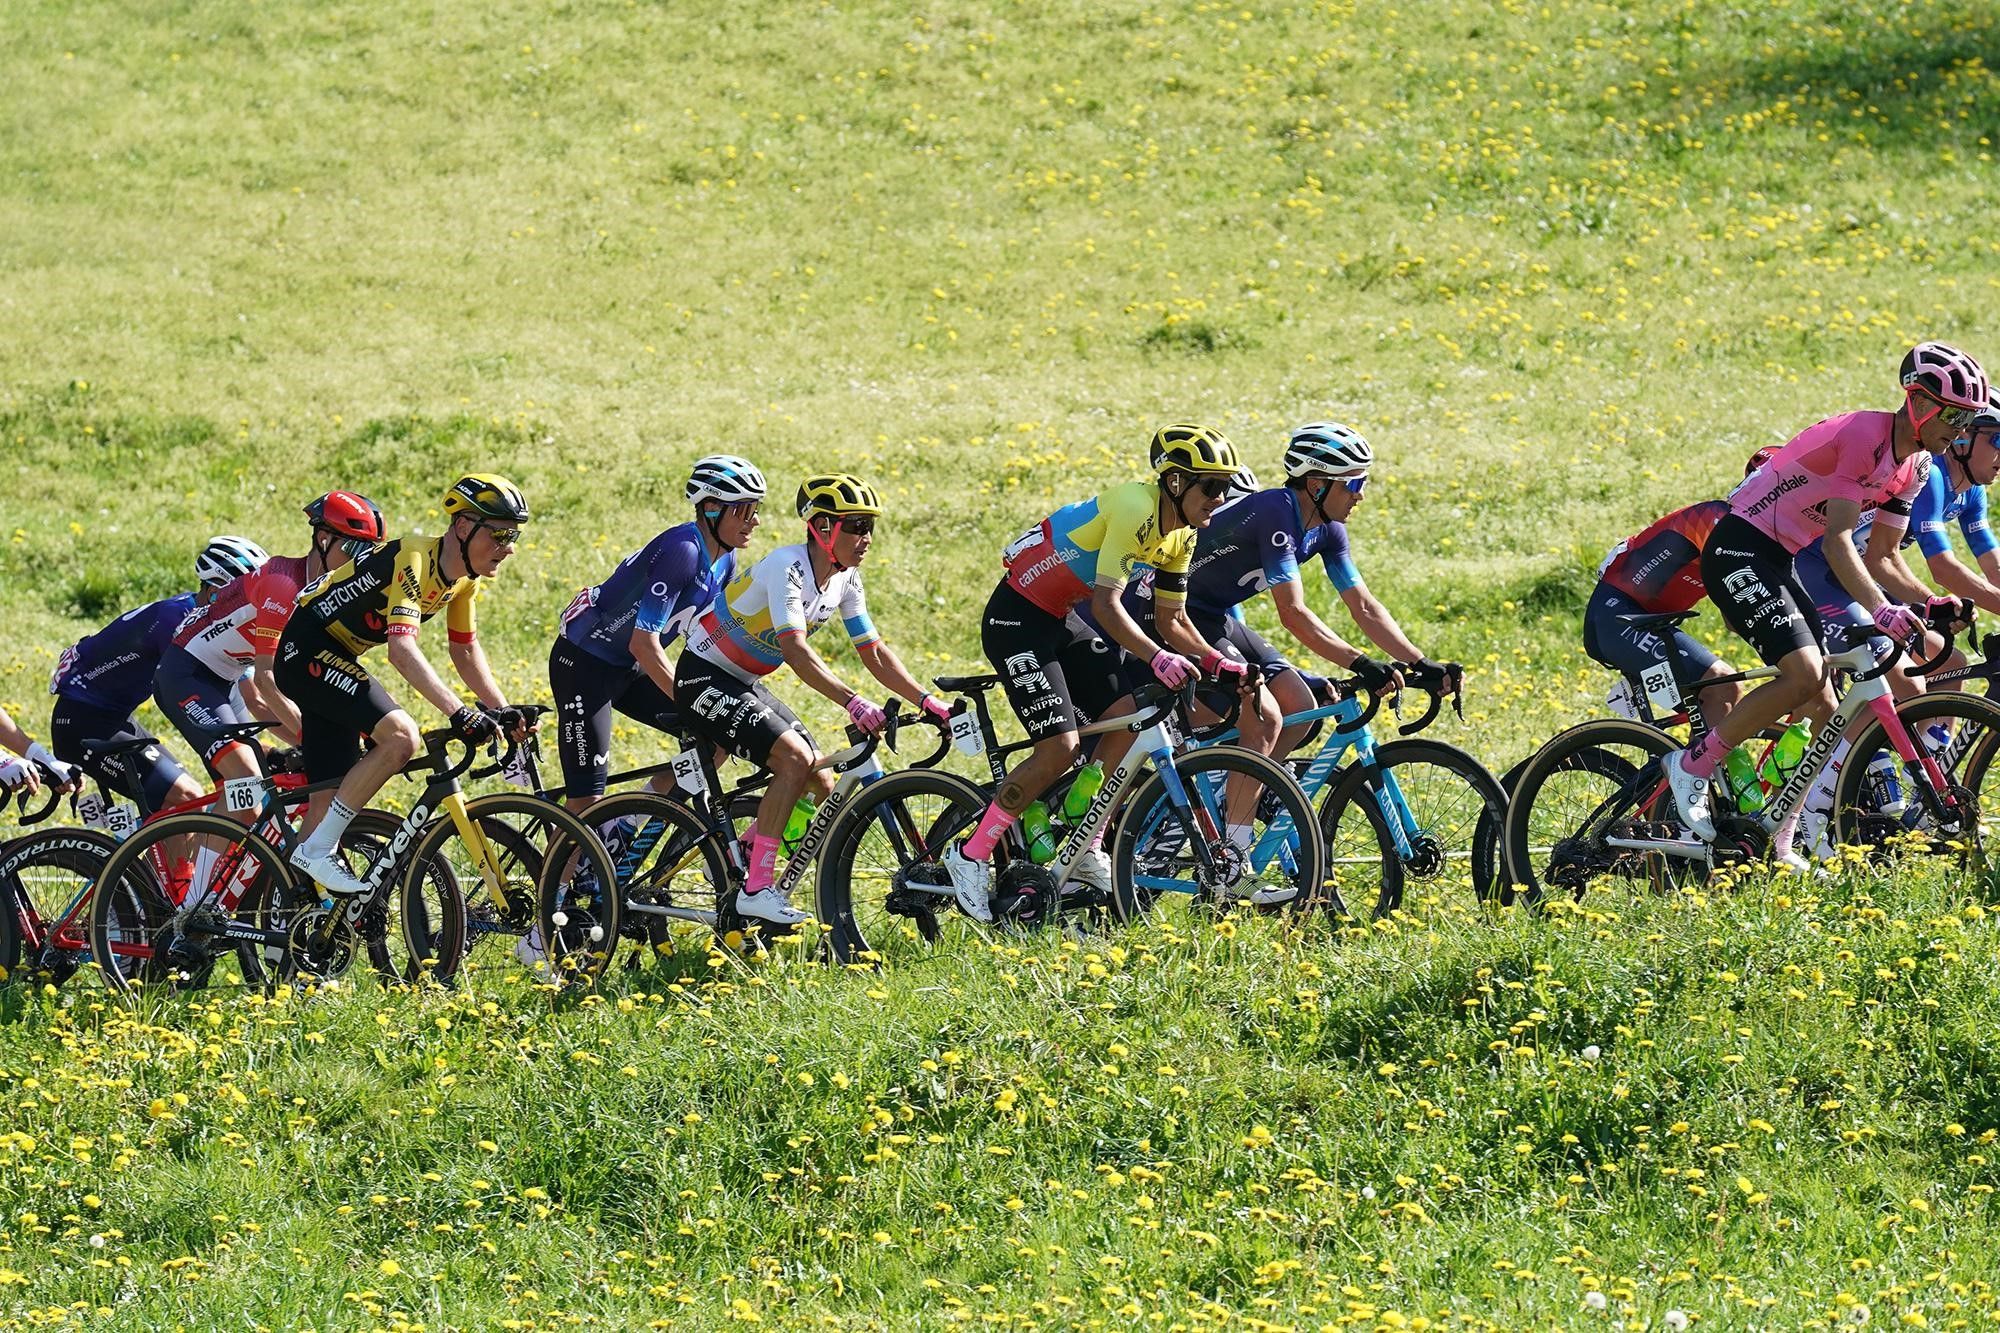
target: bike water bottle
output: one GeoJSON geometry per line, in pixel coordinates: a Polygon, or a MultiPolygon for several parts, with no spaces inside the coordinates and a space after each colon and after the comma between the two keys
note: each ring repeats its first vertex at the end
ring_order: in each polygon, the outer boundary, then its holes
{"type": "Polygon", "coordinates": [[[1056,849],[1056,842],[1047,807],[1042,801],[1037,800],[1030,803],[1024,811],[1020,820],[1022,832],[1031,858],[1036,864],[1044,864],[1053,859],[1056,849]]]}
{"type": "Polygon", "coordinates": [[[1092,761],[1080,770],[1065,796],[1061,810],[1066,820],[1073,824],[1081,820],[1088,810],[1091,803],[1103,786],[1105,775],[1102,762],[1092,761]]]}
{"type": "Polygon", "coordinates": [[[817,809],[817,798],[810,793],[799,799],[788,817],[781,836],[782,855],[789,860],[796,846],[807,830],[817,809]]]}
{"type": "Polygon", "coordinates": [[[1772,745],[1758,768],[1758,774],[1764,783],[1774,789],[1782,786],[1799,766],[1808,747],[1810,724],[1800,720],[1787,727],[1772,745]]]}
{"type": "Polygon", "coordinates": [[[1865,775],[1871,802],[1879,813],[1891,816],[1901,816],[1907,804],[1899,773],[1900,765],[1896,755],[1883,749],[1870,758],[1865,775]]]}
{"type": "Polygon", "coordinates": [[[1732,748],[1725,756],[1723,766],[1730,794],[1739,812],[1748,815],[1759,813],[1764,807],[1765,799],[1755,763],[1743,746],[1732,748]]]}

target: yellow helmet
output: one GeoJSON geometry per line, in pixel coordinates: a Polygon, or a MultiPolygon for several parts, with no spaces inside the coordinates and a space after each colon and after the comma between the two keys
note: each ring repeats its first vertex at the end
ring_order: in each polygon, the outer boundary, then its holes
{"type": "Polygon", "coordinates": [[[442,506],[447,515],[454,516],[468,512],[478,518],[517,523],[526,522],[530,517],[529,507],[520,489],[509,480],[496,474],[468,474],[459,478],[442,496],[442,506]]]}
{"type": "Polygon", "coordinates": [[[796,505],[799,516],[809,520],[816,516],[878,516],[883,512],[878,496],[872,487],[858,478],[848,474],[822,474],[808,477],[797,492],[796,505]]]}
{"type": "Polygon", "coordinates": [[[1242,469],[1242,465],[1231,442],[1214,428],[1202,425],[1178,423],[1162,427],[1153,437],[1149,453],[1151,465],[1157,475],[1175,469],[1194,473],[1233,474],[1242,469]]]}

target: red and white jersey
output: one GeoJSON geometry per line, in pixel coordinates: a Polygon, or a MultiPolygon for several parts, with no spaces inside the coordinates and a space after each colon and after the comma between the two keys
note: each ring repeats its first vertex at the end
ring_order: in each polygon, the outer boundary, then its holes
{"type": "Polygon", "coordinates": [[[293,610],[298,592],[305,581],[307,557],[287,558],[279,557],[270,559],[261,569],[225,584],[212,601],[189,612],[175,632],[174,642],[223,679],[235,678],[259,656],[273,656],[282,631],[293,610]]]}

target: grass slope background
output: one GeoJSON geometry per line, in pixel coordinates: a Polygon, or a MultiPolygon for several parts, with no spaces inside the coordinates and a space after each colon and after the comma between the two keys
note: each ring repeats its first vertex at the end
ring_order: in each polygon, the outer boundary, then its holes
{"type": "MultiPolygon", "coordinates": [[[[543,516],[482,612],[504,683],[539,696],[548,637],[567,597],[680,513],[686,463],[718,448],[751,454],[786,493],[807,470],[838,465],[871,477],[893,505],[867,575],[878,621],[920,672],[968,667],[999,545],[1054,505],[1136,473],[1151,429],[1178,417],[1220,424],[1268,477],[1291,423],[1331,415],[1361,427],[1385,460],[1354,530],[1365,573],[1429,650],[1476,666],[1470,726],[1446,731],[1500,770],[1596,702],[1605,682],[1574,648],[1576,617],[1603,549],[1669,507],[1724,490],[1747,453],[1833,411],[1892,404],[1894,358],[1928,335],[1997,359],[1995,6],[1921,2],[1874,14],[1839,5],[851,5],[20,3],[0,34],[0,609],[0,700],[38,732],[53,654],[118,611],[181,587],[194,549],[214,530],[298,550],[297,505],[333,484],[369,491],[401,532],[435,530],[441,482],[470,467],[512,474],[543,516]]],[[[1659,1323],[1671,1307],[1727,1325],[1842,1317],[1853,1301],[1939,1323],[1989,1317],[1992,935],[1958,884],[1840,881],[1818,902],[1603,903],[1572,919],[1491,927],[1441,903],[1369,941],[1143,933],[1092,959],[1058,950],[876,979],[675,964],[562,1016],[500,974],[449,1002],[356,997],[293,1011],[222,996],[131,1022],[37,1001],[0,1038],[13,1123],[0,1150],[0,1309],[13,1316],[292,1325],[829,1318],[852,1323],[1659,1323]]],[[[756,550],[791,536],[777,504],[756,550]]]]}

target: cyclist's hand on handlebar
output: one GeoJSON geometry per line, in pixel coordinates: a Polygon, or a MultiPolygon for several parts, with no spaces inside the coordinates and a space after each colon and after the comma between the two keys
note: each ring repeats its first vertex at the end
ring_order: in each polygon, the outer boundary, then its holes
{"type": "Polygon", "coordinates": [[[935,696],[925,692],[919,703],[920,710],[928,717],[940,723],[948,723],[953,714],[952,707],[935,696]]]}
{"type": "Polygon", "coordinates": [[[1219,649],[1211,648],[1200,664],[1202,673],[1221,684],[1233,688],[1237,694],[1247,694],[1261,682],[1261,676],[1254,679],[1247,664],[1237,659],[1226,656],[1219,649]]]}
{"type": "Polygon", "coordinates": [[[12,793],[18,790],[30,795],[37,793],[41,786],[40,775],[34,764],[12,755],[7,755],[0,759],[0,791],[12,793]]]}
{"type": "Polygon", "coordinates": [[[1924,615],[1927,624],[1938,628],[1968,626],[1973,622],[1974,605],[1965,599],[1950,595],[1936,595],[1927,598],[1924,615]]]}
{"type": "Polygon", "coordinates": [[[454,732],[467,741],[477,745],[494,737],[499,730],[499,724],[493,715],[472,706],[462,704],[450,717],[449,724],[454,732]]]}
{"type": "Polygon", "coordinates": [[[1364,689],[1378,693],[1399,691],[1403,683],[1401,674],[1393,665],[1376,661],[1364,655],[1359,655],[1346,668],[1364,689]]]}
{"type": "Polygon", "coordinates": [[[80,790],[84,779],[81,770],[56,758],[40,741],[29,743],[25,756],[32,766],[39,765],[51,778],[58,790],[67,792],[80,790]]]}
{"type": "Polygon", "coordinates": [[[1160,683],[1170,689],[1179,689],[1198,674],[1194,663],[1184,656],[1166,649],[1160,649],[1152,658],[1150,668],[1160,683]]]}
{"type": "Polygon", "coordinates": [[[497,730],[505,734],[508,739],[516,743],[524,741],[531,732],[539,729],[539,718],[518,707],[506,705],[490,708],[482,705],[480,711],[492,720],[497,730]]]}
{"type": "Polygon", "coordinates": [[[845,705],[845,709],[854,725],[865,735],[874,736],[885,726],[887,718],[884,709],[857,693],[850,696],[845,705]]]}
{"type": "Polygon", "coordinates": [[[1916,638],[1924,628],[1924,621],[1916,612],[1899,603],[1885,601],[1870,614],[1873,623],[1882,633],[1899,642],[1907,643],[1916,638]]]}

